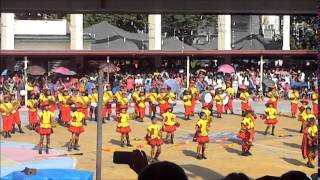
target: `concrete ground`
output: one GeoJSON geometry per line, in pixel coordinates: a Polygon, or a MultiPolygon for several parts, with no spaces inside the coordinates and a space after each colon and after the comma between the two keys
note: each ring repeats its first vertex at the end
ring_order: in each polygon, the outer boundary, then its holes
{"type": "MultiPolygon", "coordinates": [[[[301,124],[296,120],[288,117],[290,109],[289,101],[281,101],[279,105],[281,116],[278,117],[279,121],[276,128],[276,136],[262,136],[265,126],[259,117],[256,121],[256,139],[252,148],[252,156],[246,157],[240,156],[241,148],[239,141],[234,136],[239,131],[241,118],[240,114],[240,106],[239,102],[235,102],[235,115],[223,115],[222,119],[214,118],[210,136],[211,141],[208,146],[207,153],[208,160],[197,160],[195,157],[196,143],[190,141],[191,136],[194,132],[195,123],[197,116],[189,121],[182,120],[183,114],[183,107],[178,103],[174,110],[181,125],[176,132],[176,139],[174,145],[164,145],[162,149],[163,153],[160,156],[160,160],[165,160],[174,162],[183,167],[190,180],[201,179],[220,179],[228,174],[232,172],[242,172],[253,178],[257,178],[266,175],[270,175],[279,176],[284,173],[291,170],[297,170],[302,171],[309,175],[317,172],[316,168],[312,169],[305,167],[305,160],[301,157],[300,146],[302,139],[302,134],[298,133],[301,124]]],[[[110,121],[103,125],[103,146],[102,173],[103,179],[119,180],[122,179],[137,179],[137,175],[126,165],[113,164],[112,156],[114,151],[131,151],[133,148],[120,148],[120,135],[115,132],[116,125],[116,121],[110,121]]],[[[73,156],[77,161],[77,169],[87,170],[95,172],[96,158],[96,122],[89,122],[85,132],[81,136],[80,141],[81,151],[85,154],[81,156],[73,156]]],[[[139,148],[150,154],[150,148],[144,140],[146,129],[150,122],[147,117],[144,123],[135,121],[131,121],[131,127],[133,131],[130,135],[134,148],[139,148]]],[[[57,126],[53,131],[51,148],[66,150],[65,144],[70,139],[70,134],[65,127],[57,126]]],[[[14,135],[10,140],[20,142],[25,142],[37,144],[40,136],[35,132],[25,129],[26,133],[22,135],[18,134],[14,135]]],[[[252,105],[256,112],[262,113],[264,108],[264,103],[260,102],[253,102],[252,105]]],[[[26,112],[22,112],[21,115],[23,122],[27,121],[26,112]]],[[[197,108],[200,109],[200,103],[197,108]]]]}

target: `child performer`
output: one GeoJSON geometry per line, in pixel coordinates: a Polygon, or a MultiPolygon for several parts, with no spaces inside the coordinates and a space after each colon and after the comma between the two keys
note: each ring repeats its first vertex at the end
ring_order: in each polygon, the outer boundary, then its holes
{"type": "Polygon", "coordinates": [[[157,96],[158,96],[156,92],[156,88],[151,88],[151,94],[150,92],[148,96],[149,104],[149,115],[151,118],[155,118],[156,114],[156,107],[160,104],[157,101],[157,96]]]}
{"type": "Polygon", "coordinates": [[[179,127],[179,124],[176,119],[176,115],[172,113],[173,109],[174,108],[169,108],[167,112],[163,114],[163,120],[164,126],[163,124],[162,130],[166,132],[167,133],[166,136],[165,143],[168,144],[170,144],[168,143],[174,144],[174,140],[173,142],[174,136],[174,132],[176,131],[176,127],[179,127]],[[169,143],[169,136],[171,141],[169,143]]]}
{"type": "Polygon", "coordinates": [[[21,106],[20,101],[14,96],[16,95],[11,95],[11,102],[13,106],[13,110],[12,113],[13,116],[12,121],[12,132],[14,135],[15,131],[15,125],[16,123],[19,129],[19,133],[24,133],[24,131],[22,130],[20,117],[19,110],[21,106]]]}
{"type": "Polygon", "coordinates": [[[2,113],[2,117],[3,125],[2,123],[3,131],[2,129],[4,138],[11,138],[11,134],[10,134],[12,130],[12,122],[13,116],[12,112],[13,110],[13,106],[11,102],[10,101],[10,95],[4,95],[3,100],[4,100],[3,103],[0,104],[0,112],[2,113]]]}
{"type": "Polygon", "coordinates": [[[235,95],[235,89],[232,87],[230,82],[229,82],[225,85],[227,85],[227,90],[226,88],[227,95],[229,98],[228,102],[224,107],[225,112],[227,115],[229,109],[231,112],[231,114],[234,114],[233,109],[233,102],[235,95]]]}
{"type": "Polygon", "coordinates": [[[249,151],[252,145],[252,143],[254,139],[254,133],[255,121],[254,119],[256,118],[252,110],[246,110],[244,114],[245,116],[242,121],[241,124],[241,129],[238,135],[236,136],[241,139],[242,139],[242,151],[241,155],[244,156],[252,155],[249,151]]]}
{"type": "Polygon", "coordinates": [[[316,157],[316,153],[318,141],[318,130],[317,126],[315,122],[315,118],[310,118],[306,121],[308,121],[308,125],[307,126],[304,130],[303,138],[301,147],[302,151],[302,155],[304,159],[307,158],[308,160],[306,166],[310,168],[314,168],[314,166],[312,163],[312,162],[316,157]]]}
{"type": "Polygon", "coordinates": [[[192,115],[192,98],[191,91],[189,90],[185,90],[184,93],[183,97],[185,112],[185,120],[190,120],[190,116],[192,115]]]}
{"type": "Polygon", "coordinates": [[[308,107],[308,101],[305,99],[304,99],[300,102],[303,104],[299,107],[298,120],[299,121],[301,122],[301,126],[300,133],[303,133],[304,128],[305,130],[306,125],[306,121],[309,116],[312,116],[314,117],[312,113],[311,115],[311,109],[312,108],[308,107]],[[307,115],[307,111],[309,112],[308,113],[310,115],[307,115]],[[307,110],[308,109],[309,109],[309,111],[307,110]]]}
{"type": "Polygon", "coordinates": [[[92,87],[92,95],[91,93],[88,97],[90,101],[90,119],[92,122],[93,118],[93,114],[95,115],[95,119],[93,120],[97,121],[97,109],[98,99],[98,95],[96,87],[94,87],[96,86],[92,87]]]}
{"type": "Polygon", "coordinates": [[[70,115],[71,111],[69,106],[70,106],[71,97],[69,95],[69,91],[66,89],[65,88],[62,92],[63,94],[58,96],[58,98],[60,106],[61,122],[63,126],[67,126],[67,125],[70,120],[70,115]]]}
{"type": "Polygon", "coordinates": [[[199,92],[197,88],[195,86],[195,81],[193,80],[190,81],[190,85],[189,89],[191,90],[192,98],[192,108],[191,106],[192,110],[192,116],[194,116],[195,109],[196,103],[196,102],[199,98],[199,92]]]}
{"type": "Polygon", "coordinates": [[[152,124],[148,126],[147,131],[146,139],[148,143],[151,147],[151,151],[150,162],[153,162],[158,161],[158,158],[161,153],[161,145],[163,144],[162,137],[162,132],[161,127],[157,124],[157,120],[155,118],[151,118],[152,124]]]}
{"type": "Polygon", "coordinates": [[[243,91],[240,95],[241,104],[242,116],[244,116],[245,111],[250,110],[252,109],[249,103],[249,100],[250,96],[248,92],[247,91],[247,87],[245,87],[244,86],[243,91]]]}
{"type": "Polygon", "coordinates": [[[157,99],[159,103],[160,114],[161,116],[166,112],[169,105],[168,104],[166,100],[167,98],[167,93],[165,92],[165,88],[163,87],[161,87],[160,92],[158,95],[157,99]]]}
{"type": "Polygon", "coordinates": [[[119,114],[118,123],[116,130],[116,132],[120,133],[121,135],[121,147],[124,147],[125,143],[125,137],[127,141],[127,146],[129,147],[133,146],[130,143],[129,134],[131,131],[131,129],[129,123],[129,114],[127,112],[127,108],[123,107],[121,109],[121,113],[119,114]]]}
{"type": "Polygon", "coordinates": [[[305,110],[304,114],[303,112],[302,115],[302,119],[301,117],[302,122],[302,126],[301,127],[302,131],[301,131],[302,133],[305,128],[307,124],[307,120],[311,118],[317,119],[316,118],[316,117],[312,112],[310,107],[306,107],[305,110]]]}
{"type": "Polygon", "coordinates": [[[267,93],[268,98],[269,96],[269,100],[273,105],[273,109],[274,107],[277,111],[278,104],[279,94],[277,90],[275,85],[271,87],[271,91],[267,93]]]}
{"type": "Polygon", "coordinates": [[[144,120],[145,114],[145,110],[146,104],[145,106],[146,100],[145,92],[142,90],[141,92],[140,90],[138,97],[137,95],[136,100],[138,108],[138,112],[140,120],[141,121],[143,122],[144,120]]]}
{"type": "Polygon", "coordinates": [[[53,112],[49,110],[49,104],[42,104],[43,110],[43,111],[38,114],[40,122],[38,132],[40,134],[40,138],[39,145],[38,144],[39,149],[38,153],[41,154],[42,154],[42,150],[43,146],[44,136],[46,136],[46,148],[45,152],[48,154],[49,153],[50,135],[53,133],[52,124],[54,120],[54,114],[53,112]]]}
{"type": "Polygon", "coordinates": [[[194,141],[198,142],[197,149],[197,156],[196,158],[200,160],[203,159],[207,159],[205,155],[205,151],[206,145],[209,141],[209,137],[208,137],[210,122],[206,119],[208,118],[205,112],[200,112],[200,119],[197,121],[196,126],[196,131],[194,139],[194,141]]]}
{"type": "Polygon", "coordinates": [[[36,127],[38,122],[37,109],[38,105],[38,101],[39,100],[35,99],[35,94],[33,93],[31,93],[30,99],[28,99],[27,103],[27,107],[29,110],[29,125],[31,130],[35,130],[36,127]]]}
{"type": "Polygon", "coordinates": [[[276,125],[278,121],[276,117],[277,111],[273,106],[274,106],[274,102],[270,101],[269,100],[267,104],[266,102],[266,106],[267,108],[265,110],[265,114],[263,119],[265,119],[264,123],[267,124],[266,131],[265,129],[264,135],[267,135],[268,131],[270,127],[271,126],[272,126],[272,130],[271,135],[274,136],[275,125],[276,125]]]}
{"type": "Polygon", "coordinates": [[[68,144],[68,151],[71,151],[72,149],[76,150],[80,150],[78,145],[79,139],[80,134],[85,131],[82,123],[85,119],[85,115],[82,112],[78,111],[75,105],[72,105],[71,110],[72,110],[71,115],[71,119],[68,126],[68,131],[72,133],[71,137],[68,144]]]}
{"type": "Polygon", "coordinates": [[[313,113],[317,118],[319,117],[318,110],[318,90],[316,86],[313,91],[311,96],[313,107],[313,113]]]}
{"type": "Polygon", "coordinates": [[[220,88],[218,89],[218,93],[215,97],[216,105],[217,112],[216,110],[217,114],[217,118],[222,118],[221,114],[223,113],[223,101],[222,103],[223,99],[222,94],[222,89],[220,88]]]}
{"type": "Polygon", "coordinates": [[[103,113],[104,114],[103,117],[106,117],[107,120],[110,120],[110,117],[112,113],[112,104],[114,97],[113,98],[113,93],[112,93],[110,84],[106,84],[106,90],[104,94],[103,101],[104,102],[103,113]]]}
{"type": "Polygon", "coordinates": [[[295,89],[293,89],[293,92],[289,94],[289,99],[291,102],[291,117],[294,118],[296,117],[296,113],[298,112],[298,108],[299,94],[297,90],[295,89]]]}
{"type": "Polygon", "coordinates": [[[80,96],[77,96],[77,105],[78,111],[82,112],[84,114],[85,118],[84,122],[82,123],[85,125],[87,125],[86,120],[87,120],[89,115],[88,114],[88,109],[91,103],[89,98],[86,94],[86,92],[87,91],[83,90],[80,92],[80,96]]]}

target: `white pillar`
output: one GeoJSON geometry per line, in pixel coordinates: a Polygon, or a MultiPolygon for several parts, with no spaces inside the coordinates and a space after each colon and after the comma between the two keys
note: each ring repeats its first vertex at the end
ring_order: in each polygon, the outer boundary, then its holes
{"type": "Polygon", "coordinates": [[[13,50],[14,48],[14,13],[1,13],[1,49],[6,50],[13,50]]]}
{"type": "Polygon", "coordinates": [[[148,15],[148,26],[149,34],[148,32],[149,42],[149,50],[161,50],[161,15],[159,14],[151,14],[153,15],[148,15]]]}
{"type": "Polygon", "coordinates": [[[263,56],[260,56],[260,85],[259,83],[260,89],[258,90],[262,92],[263,90],[262,86],[263,82],[263,67],[264,61],[263,60],[263,56]]]}
{"type": "Polygon", "coordinates": [[[71,36],[70,49],[73,50],[82,50],[83,48],[83,14],[71,14],[70,17],[70,30],[71,36]]]}
{"type": "Polygon", "coordinates": [[[187,56],[187,88],[189,88],[190,78],[190,58],[191,57],[187,56]]]}
{"type": "Polygon", "coordinates": [[[231,15],[218,15],[218,50],[231,50],[231,15]]]}
{"type": "Polygon", "coordinates": [[[283,45],[282,50],[290,50],[290,16],[288,15],[284,15],[283,18],[283,45]]]}

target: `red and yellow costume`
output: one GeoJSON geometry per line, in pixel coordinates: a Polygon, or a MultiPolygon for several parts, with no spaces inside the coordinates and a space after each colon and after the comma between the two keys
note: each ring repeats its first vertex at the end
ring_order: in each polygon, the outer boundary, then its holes
{"type": "Polygon", "coordinates": [[[142,120],[145,116],[145,110],[146,104],[145,106],[146,100],[146,96],[144,95],[139,95],[136,100],[138,107],[139,118],[140,117],[142,120]]]}
{"type": "Polygon", "coordinates": [[[208,138],[209,129],[209,127],[208,129],[210,123],[209,122],[207,119],[199,119],[196,124],[197,130],[196,135],[195,139],[196,137],[196,142],[198,142],[200,144],[204,144],[209,142],[209,136],[208,138]]]}
{"type": "Polygon", "coordinates": [[[148,143],[149,145],[154,146],[159,146],[163,144],[163,141],[161,137],[161,127],[157,124],[153,124],[149,125],[147,129],[148,133],[151,136],[147,137],[148,143]]]}
{"type": "Polygon", "coordinates": [[[158,96],[156,92],[152,92],[147,95],[147,96],[149,100],[149,115],[151,116],[153,113],[155,116],[156,110],[156,105],[158,104],[157,100],[157,96],[158,96]]]}
{"type": "Polygon", "coordinates": [[[103,100],[102,116],[103,117],[110,116],[112,113],[112,109],[113,95],[112,91],[107,91],[104,93],[103,100]]]}
{"type": "Polygon", "coordinates": [[[293,92],[289,94],[289,98],[291,102],[291,112],[292,116],[295,116],[297,114],[298,110],[299,94],[298,92],[293,92]]]}
{"type": "Polygon", "coordinates": [[[273,109],[274,107],[277,111],[278,104],[278,100],[279,96],[278,92],[274,89],[272,91],[268,92],[267,96],[270,98],[269,101],[270,102],[273,104],[273,109]]]}
{"type": "Polygon", "coordinates": [[[53,112],[49,110],[47,111],[48,110],[43,110],[43,111],[38,113],[40,120],[40,126],[38,130],[38,133],[41,135],[49,135],[53,133],[53,131],[51,123],[52,123],[51,121],[54,116],[54,113],[53,112]]]}
{"type": "Polygon", "coordinates": [[[16,99],[15,99],[12,101],[11,102],[13,106],[13,109],[11,113],[12,113],[13,116],[12,121],[12,125],[16,124],[19,125],[21,124],[20,116],[19,111],[20,106],[21,108],[20,102],[16,99]]]}
{"type": "Polygon", "coordinates": [[[223,99],[222,95],[216,95],[214,99],[215,99],[216,103],[217,113],[219,114],[223,113],[223,101],[222,103],[223,99]]]}
{"type": "Polygon", "coordinates": [[[163,113],[167,112],[167,110],[169,107],[167,100],[167,94],[165,93],[159,93],[157,99],[159,103],[160,115],[165,114],[163,113]]]}
{"type": "Polygon", "coordinates": [[[29,110],[29,124],[31,127],[35,127],[36,126],[38,122],[38,118],[37,109],[38,100],[34,99],[28,99],[27,104],[27,106],[29,110]]]}
{"type": "Polygon", "coordinates": [[[266,124],[270,124],[273,125],[277,124],[278,120],[276,118],[277,110],[275,108],[271,107],[267,107],[265,110],[265,112],[266,114],[264,123],[266,124]]]}
{"type": "Polygon", "coordinates": [[[308,158],[309,154],[312,153],[314,154],[314,157],[311,158],[314,159],[316,158],[316,153],[315,153],[317,148],[318,140],[318,129],[316,124],[313,124],[315,125],[305,128],[305,130],[303,132],[303,138],[301,148],[302,155],[304,159],[308,158]]]}
{"type": "Polygon", "coordinates": [[[58,97],[59,102],[60,106],[60,108],[61,118],[62,122],[67,123],[69,122],[71,117],[70,116],[71,110],[69,105],[70,103],[69,101],[70,97],[69,95],[65,95],[59,94],[58,97]]]}
{"type": "Polygon", "coordinates": [[[252,110],[252,108],[249,103],[249,100],[250,96],[248,92],[243,92],[240,94],[241,106],[241,110],[243,111],[252,110]]]}
{"type": "Polygon", "coordinates": [[[0,109],[2,113],[2,118],[3,122],[2,127],[3,125],[3,131],[6,132],[11,132],[13,127],[12,124],[14,116],[13,113],[14,109],[13,111],[13,104],[10,102],[6,102],[8,103],[4,103],[0,104],[0,109]]]}
{"type": "Polygon", "coordinates": [[[185,112],[185,116],[191,116],[192,114],[192,95],[184,95],[183,97],[185,112]]]}
{"type": "Polygon", "coordinates": [[[231,110],[229,111],[233,112],[233,102],[235,95],[235,89],[231,87],[229,87],[226,89],[227,95],[229,98],[228,103],[224,106],[224,110],[226,111],[231,110]]]}
{"type": "Polygon", "coordinates": [[[50,95],[51,96],[48,96],[44,94],[40,94],[39,100],[40,104],[40,107],[42,107],[46,104],[49,104],[49,110],[54,113],[56,109],[56,102],[55,97],[50,95]]]}
{"type": "Polygon", "coordinates": [[[172,133],[176,131],[176,127],[178,124],[176,120],[176,115],[168,111],[169,112],[164,113],[163,116],[163,120],[164,124],[162,130],[163,128],[163,131],[170,133],[172,133]]]}
{"type": "Polygon", "coordinates": [[[238,138],[242,139],[242,151],[245,152],[249,151],[250,148],[255,137],[254,132],[254,128],[255,126],[254,117],[252,116],[248,117],[244,117],[241,123],[241,129],[237,136],[238,138]]]}
{"type": "Polygon", "coordinates": [[[84,97],[82,94],[81,96],[77,96],[76,103],[77,101],[76,105],[77,103],[76,107],[77,105],[77,110],[83,113],[85,117],[85,119],[88,119],[89,115],[88,108],[90,104],[90,100],[88,96],[84,95],[84,97]]]}
{"type": "Polygon", "coordinates": [[[127,134],[131,132],[131,129],[129,123],[129,114],[127,113],[120,113],[118,123],[116,130],[116,132],[123,134],[127,134]]]}
{"type": "Polygon", "coordinates": [[[116,116],[119,117],[120,111],[123,108],[128,109],[128,100],[126,96],[126,93],[121,91],[120,91],[116,93],[115,92],[116,108],[116,116]]]}
{"type": "Polygon", "coordinates": [[[68,127],[68,131],[70,132],[78,135],[85,131],[82,123],[85,117],[85,116],[82,112],[76,111],[74,112],[72,112],[70,116],[71,116],[72,119],[68,127]]]}
{"type": "Polygon", "coordinates": [[[193,86],[195,85],[194,84],[190,84],[190,89],[192,97],[192,99],[191,103],[192,103],[191,107],[192,113],[194,113],[196,104],[196,102],[199,98],[199,93],[197,88],[193,86]]]}
{"type": "Polygon", "coordinates": [[[140,91],[135,91],[131,93],[133,94],[131,96],[134,103],[134,111],[137,112],[139,111],[138,103],[139,104],[137,101],[138,97],[139,97],[140,91]]]}
{"type": "Polygon", "coordinates": [[[318,92],[313,92],[311,96],[313,107],[313,114],[317,116],[318,117],[319,117],[318,110],[318,92]]]}

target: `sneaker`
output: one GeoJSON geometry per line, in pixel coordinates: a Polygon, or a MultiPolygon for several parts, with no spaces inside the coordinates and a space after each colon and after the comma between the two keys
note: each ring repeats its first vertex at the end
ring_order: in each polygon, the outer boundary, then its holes
{"type": "Polygon", "coordinates": [[[131,147],[133,146],[129,143],[127,143],[128,148],[129,147],[131,147]]]}
{"type": "Polygon", "coordinates": [[[80,149],[80,147],[78,146],[74,146],[73,149],[77,151],[81,150],[80,149]]]}
{"type": "Polygon", "coordinates": [[[241,156],[248,156],[248,153],[244,152],[243,153],[242,151],[241,156]]]}
{"type": "Polygon", "coordinates": [[[270,134],[273,136],[275,136],[275,134],[273,133],[270,134]]]}
{"type": "Polygon", "coordinates": [[[202,159],[207,159],[207,157],[203,155],[202,154],[202,159]]]}
{"type": "Polygon", "coordinates": [[[199,155],[197,155],[196,159],[201,160],[203,158],[199,155]]]}

